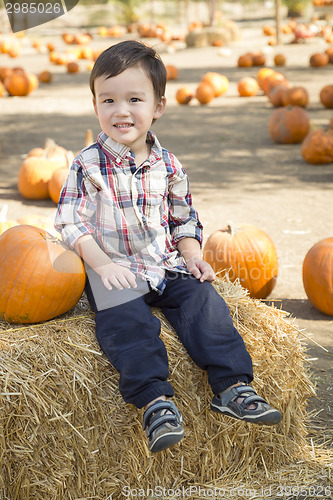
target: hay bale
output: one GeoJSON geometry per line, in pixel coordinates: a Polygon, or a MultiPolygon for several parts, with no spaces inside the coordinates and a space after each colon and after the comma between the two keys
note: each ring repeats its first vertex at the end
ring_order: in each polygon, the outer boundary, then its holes
{"type": "Polygon", "coordinates": [[[101,352],[94,337],[94,317],[84,297],[72,312],[44,324],[16,328],[1,321],[0,400],[0,436],[1,456],[0,497],[13,499],[56,500],[80,498],[119,499],[132,490],[148,492],[145,496],[154,495],[156,487],[171,491],[182,488],[192,488],[193,495],[187,494],[186,498],[196,498],[194,488],[236,488],[248,483],[250,487],[259,489],[266,483],[291,484],[291,478],[304,485],[307,476],[312,482],[327,462],[327,453],[310,446],[306,439],[307,399],[315,393],[305,365],[305,354],[299,331],[283,312],[246,296],[239,284],[232,285],[226,281],[217,281],[215,285],[228,303],[235,324],[242,335],[253,360],[255,373],[254,388],[282,412],[284,421],[277,427],[260,427],[235,420],[211,412],[208,407],[212,396],[205,373],[191,361],[172,329],[159,310],[153,312],[162,320],[162,337],[167,347],[170,361],[170,380],[175,390],[175,400],[184,417],[186,436],[179,445],[156,455],[150,455],[142,429],[142,412],[123,402],[118,391],[118,375],[101,352]]]}
{"type": "Polygon", "coordinates": [[[241,34],[240,30],[236,24],[231,22],[229,22],[220,27],[209,27],[197,28],[193,30],[188,32],[185,38],[185,42],[187,47],[205,47],[210,46],[217,42],[221,42],[224,46],[241,38],[241,34]]]}

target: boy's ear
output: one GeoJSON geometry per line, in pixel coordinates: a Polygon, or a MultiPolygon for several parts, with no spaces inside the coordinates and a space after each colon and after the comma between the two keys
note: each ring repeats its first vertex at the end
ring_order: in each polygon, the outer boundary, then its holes
{"type": "Polygon", "coordinates": [[[153,117],[155,120],[161,117],[164,112],[166,105],[166,98],[164,95],[159,102],[157,104],[155,110],[154,117],[153,117]]]}
{"type": "Polygon", "coordinates": [[[97,98],[93,97],[92,100],[95,113],[98,119],[98,112],[97,108],[96,99],[97,98]]]}

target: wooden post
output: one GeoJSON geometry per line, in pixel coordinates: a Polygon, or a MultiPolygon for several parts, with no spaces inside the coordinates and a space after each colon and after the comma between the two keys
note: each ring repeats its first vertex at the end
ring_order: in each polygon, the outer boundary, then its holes
{"type": "Polygon", "coordinates": [[[277,45],[280,45],[281,43],[281,0],[275,0],[275,8],[276,28],[276,39],[277,45]]]}

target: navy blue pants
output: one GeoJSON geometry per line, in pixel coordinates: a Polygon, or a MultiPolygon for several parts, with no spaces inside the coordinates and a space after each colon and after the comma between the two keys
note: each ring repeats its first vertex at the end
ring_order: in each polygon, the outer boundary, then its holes
{"type": "Polygon", "coordinates": [[[167,272],[167,284],[162,296],[152,290],[136,299],[116,306],[98,311],[88,281],[87,296],[96,313],[96,336],[102,350],[120,375],[119,388],[124,401],[140,408],[161,395],[172,397],[174,393],[172,386],[167,380],[169,373],[167,352],[164,344],[160,337],[160,321],[152,314],[150,306],[159,307],[174,329],[192,359],[198,366],[207,371],[208,380],[215,395],[239,381],[250,383],[253,378],[251,358],[240,335],[234,326],[226,303],[209,282],[202,283],[191,275],[167,272]]]}

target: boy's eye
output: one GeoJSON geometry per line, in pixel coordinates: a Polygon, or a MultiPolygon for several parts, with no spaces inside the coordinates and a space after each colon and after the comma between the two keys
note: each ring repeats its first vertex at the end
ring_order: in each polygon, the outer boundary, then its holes
{"type": "Polygon", "coordinates": [[[140,102],[140,99],[135,97],[134,97],[130,99],[130,102],[140,102]]]}
{"type": "Polygon", "coordinates": [[[107,99],[105,99],[104,102],[107,103],[112,103],[115,101],[113,99],[109,98],[107,99]]]}

